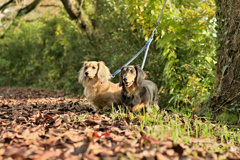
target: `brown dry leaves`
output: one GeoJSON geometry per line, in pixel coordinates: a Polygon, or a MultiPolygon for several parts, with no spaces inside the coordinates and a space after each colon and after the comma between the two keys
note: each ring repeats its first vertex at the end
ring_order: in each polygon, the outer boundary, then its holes
{"type": "MultiPolygon", "coordinates": [[[[133,130],[127,120],[114,120],[110,117],[104,114],[102,115],[92,112],[88,102],[84,99],[71,95],[67,95],[63,93],[52,92],[45,90],[14,89],[0,88],[0,153],[0,159],[37,159],[41,160],[50,159],[116,159],[124,158],[129,159],[157,159],[161,160],[178,159],[217,159],[219,155],[205,151],[203,147],[195,148],[182,144],[174,145],[171,139],[164,141],[157,140],[140,131],[139,125],[135,125],[133,130]],[[64,98],[66,95],[73,98],[64,98]],[[81,117],[87,113],[89,116],[81,117]]],[[[224,158],[239,159],[239,148],[233,147],[232,151],[226,152],[224,158]]],[[[192,143],[199,143],[206,140],[196,139],[192,139],[192,143]]]]}

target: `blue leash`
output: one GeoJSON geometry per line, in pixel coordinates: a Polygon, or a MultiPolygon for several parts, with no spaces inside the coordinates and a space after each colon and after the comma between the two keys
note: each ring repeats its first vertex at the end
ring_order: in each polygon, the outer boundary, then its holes
{"type": "Polygon", "coordinates": [[[155,32],[156,34],[157,28],[158,27],[163,11],[167,0],[165,0],[165,1],[162,8],[161,12],[159,16],[155,27],[153,31],[151,36],[148,41],[142,49],[133,57],[125,64],[111,75],[112,79],[113,78],[119,73],[120,73],[122,68],[127,66],[128,65],[141,53],[142,53],[145,48],[146,48],[146,49],[143,61],[141,67],[142,70],[144,67],[144,66],[147,56],[150,45],[153,39],[155,32]]]}
{"type": "MultiPolygon", "coordinates": [[[[148,49],[153,39],[152,36],[149,40],[141,50],[133,57],[125,64],[111,75],[112,79],[113,78],[119,73],[120,73],[122,68],[125,67],[131,63],[139,54],[143,52],[143,50],[147,47],[146,53],[147,52],[148,49]]],[[[144,57],[146,60],[146,55],[145,53],[145,57],[144,57]]],[[[142,64],[142,68],[143,70],[143,65],[145,64],[142,64]]],[[[145,63],[145,60],[144,61],[145,63]]]]}

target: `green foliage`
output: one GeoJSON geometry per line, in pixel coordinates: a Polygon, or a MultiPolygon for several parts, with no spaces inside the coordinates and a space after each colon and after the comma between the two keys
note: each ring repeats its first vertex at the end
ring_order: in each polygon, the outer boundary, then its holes
{"type": "MultiPolygon", "coordinates": [[[[125,1],[121,0],[114,1],[110,0],[94,1],[86,1],[83,7],[84,13],[84,18],[92,24],[94,30],[88,31],[79,27],[79,23],[69,19],[63,8],[60,15],[54,16],[47,15],[35,21],[27,22],[23,20],[19,21],[18,27],[13,26],[0,42],[0,76],[1,86],[28,86],[40,88],[45,88],[82,94],[81,89],[81,85],[77,83],[77,76],[83,61],[88,60],[104,61],[110,69],[112,73],[126,62],[141,49],[148,39],[154,27],[163,4],[164,0],[153,0],[147,1],[129,0],[125,1]]],[[[165,107],[169,103],[174,106],[196,106],[198,103],[207,99],[213,90],[213,85],[215,78],[215,40],[214,21],[215,8],[213,0],[205,2],[196,0],[190,1],[184,1],[168,0],[163,15],[153,42],[150,48],[144,70],[148,73],[148,78],[152,80],[158,85],[159,89],[161,107],[165,107]]],[[[131,64],[141,64],[143,56],[142,54],[131,64]]],[[[117,76],[113,81],[118,82],[117,76]]]]}
{"type": "MultiPolygon", "coordinates": [[[[52,17],[48,15],[38,20],[31,22],[20,21],[17,30],[14,25],[0,43],[1,47],[0,63],[1,71],[0,76],[1,86],[27,86],[72,92],[82,94],[81,90],[81,86],[77,81],[78,71],[82,66],[82,61],[91,60],[104,61],[111,70],[112,72],[117,69],[128,60],[132,53],[140,48],[136,38],[132,37],[132,33],[129,26],[126,16],[127,12],[123,11],[126,7],[121,6],[119,1],[118,5],[112,1],[103,1],[99,3],[98,15],[93,14],[89,17],[93,22],[95,28],[91,33],[79,28],[78,23],[70,20],[64,11],[62,11],[62,15],[52,17]],[[108,10],[103,9],[108,7],[108,10]]],[[[92,8],[88,6],[86,9],[86,13],[91,12],[92,8]]],[[[118,81],[117,77],[114,81],[118,81]]],[[[90,3],[89,5],[95,5],[90,3]]]]}
{"type": "Polygon", "coordinates": [[[56,17],[49,19],[46,17],[41,20],[29,23],[20,22],[20,27],[14,32],[9,32],[3,42],[4,48],[1,55],[1,60],[5,61],[8,65],[1,65],[3,83],[0,85],[27,86],[49,88],[54,90],[75,91],[77,72],[81,64],[72,63],[77,54],[79,47],[79,42],[80,38],[70,21],[63,17],[56,17]],[[63,27],[67,23],[70,27],[63,27]],[[76,41],[72,41],[72,39],[76,39],[76,41]]]}
{"type": "MultiPolygon", "coordinates": [[[[214,28],[215,16],[215,8],[213,0],[207,2],[195,0],[191,1],[167,1],[167,3],[156,35],[155,36],[155,42],[153,44],[156,49],[147,62],[146,70],[150,70],[151,66],[155,66],[158,70],[150,71],[155,73],[149,74],[150,78],[158,81],[158,84],[162,85],[161,90],[162,96],[170,94],[172,98],[170,100],[174,106],[184,106],[195,105],[202,101],[207,99],[213,89],[213,85],[215,78],[214,74],[216,61],[215,52],[215,32],[214,28]],[[158,62],[154,62],[155,59],[158,62]]],[[[130,19],[133,23],[132,30],[138,32],[144,36],[145,40],[149,38],[154,27],[163,4],[164,0],[157,1],[157,0],[144,1],[130,0],[128,1],[129,11],[131,14],[130,19]]]]}
{"type": "Polygon", "coordinates": [[[238,116],[239,114],[235,112],[225,112],[221,113],[218,117],[219,120],[222,120],[220,121],[226,124],[232,125],[234,124],[238,124],[239,122],[239,116],[238,116]]]}
{"type": "MultiPolygon", "coordinates": [[[[125,113],[120,111],[116,112],[112,109],[111,117],[116,120],[123,121],[128,121],[131,126],[132,130],[138,125],[142,132],[152,136],[154,138],[164,141],[171,137],[171,138],[175,144],[183,143],[188,145],[197,146],[200,144],[194,143],[193,144],[193,140],[199,138],[204,141],[210,143],[209,139],[211,139],[211,144],[214,144],[214,142],[221,142],[221,144],[227,148],[218,148],[216,147],[212,148],[206,145],[205,147],[212,152],[223,151],[229,147],[229,145],[239,145],[240,140],[239,129],[235,128],[228,129],[227,125],[223,125],[222,123],[215,123],[208,120],[204,117],[197,117],[193,118],[190,113],[183,115],[178,113],[170,114],[166,111],[162,110],[160,114],[155,110],[150,114],[147,113],[143,115],[141,113],[137,114],[134,114],[130,112],[125,113]]],[[[228,114],[223,115],[228,117],[228,114]]]]}

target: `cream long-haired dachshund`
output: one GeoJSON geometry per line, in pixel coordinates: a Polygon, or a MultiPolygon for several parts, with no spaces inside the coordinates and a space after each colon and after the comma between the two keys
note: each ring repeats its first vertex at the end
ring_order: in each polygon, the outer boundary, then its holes
{"type": "Polygon", "coordinates": [[[94,61],[85,61],[83,65],[79,72],[78,81],[83,84],[84,90],[84,94],[86,97],[90,102],[94,108],[94,110],[100,110],[111,109],[112,106],[117,106],[121,104],[121,93],[122,87],[119,87],[119,84],[115,84],[109,81],[111,77],[111,74],[109,70],[102,61],[98,62],[94,61]]]}

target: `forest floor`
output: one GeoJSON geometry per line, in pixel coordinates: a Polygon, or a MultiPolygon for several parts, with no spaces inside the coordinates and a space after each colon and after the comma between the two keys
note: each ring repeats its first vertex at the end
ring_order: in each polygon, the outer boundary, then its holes
{"type": "Polygon", "coordinates": [[[183,160],[198,159],[240,159],[240,134],[238,126],[226,126],[203,117],[184,115],[167,111],[157,112],[150,116],[133,115],[132,113],[113,112],[101,114],[93,112],[88,101],[82,96],[44,90],[18,89],[2,87],[0,91],[0,159],[37,159],[41,160],[50,159],[113,159],[142,159],[175,160],[179,159],[183,160]]]}

